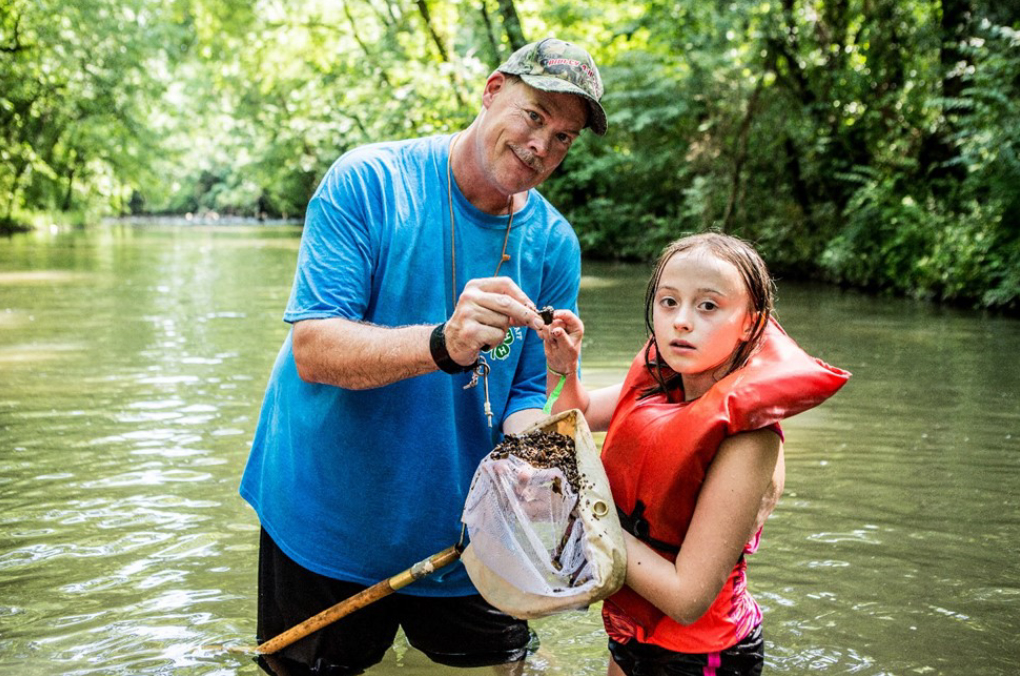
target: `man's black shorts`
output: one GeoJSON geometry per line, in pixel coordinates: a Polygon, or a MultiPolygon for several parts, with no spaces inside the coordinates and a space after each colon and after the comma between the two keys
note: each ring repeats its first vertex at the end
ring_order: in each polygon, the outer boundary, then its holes
{"type": "MultiPolygon", "coordinates": [[[[437,663],[460,667],[473,667],[515,662],[525,657],[531,637],[527,623],[508,616],[490,605],[480,596],[441,598],[393,594],[371,604],[296,642],[276,655],[287,663],[296,662],[316,674],[357,674],[380,661],[394,641],[398,627],[402,627],[409,643],[437,663]]],[[[343,582],[308,571],[287,557],[263,528],[261,536],[259,561],[258,642],[263,642],[364,589],[365,585],[343,582]]]]}

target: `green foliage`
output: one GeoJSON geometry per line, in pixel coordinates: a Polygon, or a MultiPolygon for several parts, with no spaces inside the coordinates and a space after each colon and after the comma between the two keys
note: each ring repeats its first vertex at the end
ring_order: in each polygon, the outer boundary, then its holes
{"type": "Polygon", "coordinates": [[[629,91],[606,95],[605,104],[611,111],[611,144],[590,135],[584,135],[571,151],[560,173],[542,190],[553,202],[563,207],[578,233],[584,249],[593,256],[646,257],[673,239],[673,227],[681,213],[686,168],[670,153],[663,153],[658,140],[676,134],[676,129],[688,116],[689,101],[679,93],[674,70],[638,51],[624,56],[615,65],[604,69],[603,77],[608,81],[629,81],[633,87],[629,91]]]}
{"type": "Polygon", "coordinates": [[[155,141],[150,120],[150,107],[163,85],[156,75],[165,70],[175,57],[162,47],[174,37],[174,27],[163,20],[160,6],[136,0],[129,2],[102,0],[86,3],[67,3],[56,0],[15,0],[0,7],[0,214],[8,218],[18,209],[73,211],[100,205],[117,208],[124,198],[123,186],[128,178],[151,175],[149,155],[155,141]]]}
{"type": "Polygon", "coordinates": [[[830,241],[821,262],[831,279],[858,286],[957,302],[976,302],[989,308],[1016,309],[1020,298],[1020,167],[1017,156],[1020,145],[1020,32],[986,24],[982,37],[973,37],[961,51],[970,59],[962,76],[963,86],[958,97],[933,99],[944,113],[953,154],[935,169],[957,170],[937,179],[919,177],[917,168],[902,160],[885,171],[863,166],[843,177],[848,185],[856,185],[845,211],[846,226],[830,241]]]}
{"type": "Polygon", "coordinates": [[[364,143],[453,131],[468,124],[480,108],[480,85],[516,41],[554,35],[588,46],[602,69],[611,130],[605,139],[583,134],[556,175],[541,189],[573,222],[587,256],[648,259],[683,232],[718,228],[755,241],[775,272],[783,276],[815,277],[886,292],[1015,310],[1020,296],[1020,44],[1016,1],[960,3],[889,0],[749,0],[734,3],[498,0],[465,3],[350,0],[341,3],[220,0],[90,0],[12,0],[0,6],[0,222],[26,221],[32,212],[203,212],[299,217],[326,168],[344,151],[364,143]]]}
{"type": "Polygon", "coordinates": [[[877,179],[869,182],[856,193],[849,210],[849,225],[831,244],[823,256],[823,263],[834,279],[861,287],[952,301],[973,301],[977,290],[982,291],[980,299],[988,307],[1017,307],[1020,258],[1014,234],[1011,243],[1002,228],[1002,213],[995,207],[971,201],[965,211],[948,211],[937,194],[928,194],[922,202],[905,195],[889,179],[877,179]]]}

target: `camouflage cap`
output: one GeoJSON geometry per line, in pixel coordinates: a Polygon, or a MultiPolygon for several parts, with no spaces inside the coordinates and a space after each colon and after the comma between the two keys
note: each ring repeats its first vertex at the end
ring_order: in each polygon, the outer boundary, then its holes
{"type": "Polygon", "coordinates": [[[589,112],[586,126],[599,136],[605,135],[607,128],[606,114],[599,101],[603,93],[603,87],[598,70],[591,56],[582,47],[553,38],[548,38],[527,45],[517,50],[497,70],[503,73],[519,76],[526,84],[543,91],[567,93],[583,97],[588,104],[589,112]]]}

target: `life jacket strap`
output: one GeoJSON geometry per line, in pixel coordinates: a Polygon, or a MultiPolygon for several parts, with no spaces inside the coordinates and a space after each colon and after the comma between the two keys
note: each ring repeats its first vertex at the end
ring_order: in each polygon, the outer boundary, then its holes
{"type": "Polygon", "coordinates": [[[642,500],[637,500],[633,512],[628,515],[617,505],[618,516],[622,528],[641,541],[658,550],[673,555],[678,555],[680,547],[657,539],[650,537],[650,525],[643,515],[646,507],[642,500]]]}

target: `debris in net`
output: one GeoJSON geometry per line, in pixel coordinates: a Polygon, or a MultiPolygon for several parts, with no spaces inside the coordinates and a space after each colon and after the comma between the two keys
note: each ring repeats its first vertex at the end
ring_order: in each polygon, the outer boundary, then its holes
{"type": "Polygon", "coordinates": [[[491,451],[490,458],[501,459],[513,455],[524,460],[535,468],[557,468],[561,470],[576,495],[580,493],[580,475],[577,467],[574,441],[572,437],[555,432],[534,431],[524,434],[507,434],[502,442],[491,451]]]}

